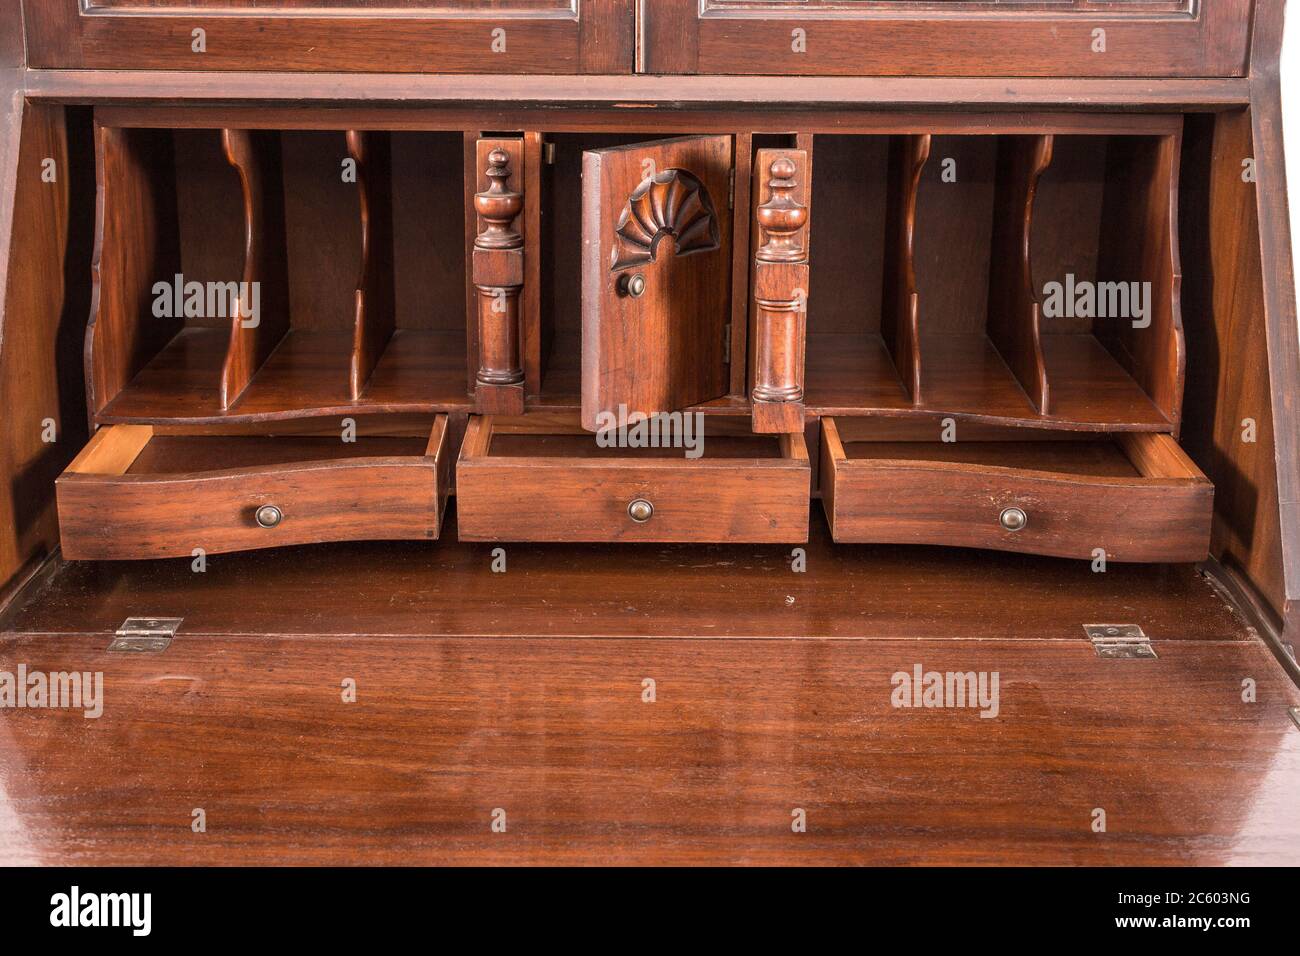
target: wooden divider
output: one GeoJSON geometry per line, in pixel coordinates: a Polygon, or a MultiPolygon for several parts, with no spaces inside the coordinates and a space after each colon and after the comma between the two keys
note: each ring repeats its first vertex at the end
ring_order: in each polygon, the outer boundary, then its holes
{"type": "Polygon", "coordinates": [[[989,286],[988,335],[1040,414],[1051,415],[1051,397],[1042,344],[1040,301],[1032,279],[1030,248],[1035,194],[1042,174],[1051,164],[1054,142],[1052,134],[1003,137],[999,148],[989,286]]]}
{"type": "Polygon", "coordinates": [[[1178,205],[1181,134],[1159,137],[1116,137],[1108,147],[1103,219],[1107,232],[1098,263],[1098,283],[1151,283],[1150,313],[1143,322],[1124,316],[1096,324],[1097,337],[1172,423],[1181,421],[1186,361],[1181,305],[1182,280],[1178,230],[1178,205]]]}
{"type": "Polygon", "coordinates": [[[361,237],[361,261],[355,296],[355,313],[349,377],[350,396],[353,401],[361,398],[366,385],[394,331],[396,322],[393,277],[393,244],[390,140],[388,134],[351,130],[346,133],[348,155],[355,163],[358,194],[361,237]]]}
{"type": "Polygon", "coordinates": [[[95,132],[97,180],[97,205],[94,252],[92,262],[92,304],[85,342],[87,398],[90,411],[98,413],[129,383],[139,370],[175,336],[184,323],[179,315],[156,316],[150,304],[154,282],[169,281],[180,269],[175,191],[172,187],[174,162],[170,139],[149,130],[97,126],[95,132]]]}
{"type": "Polygon", "coordinates": [[[882,336],[914,407],[923,405],[921,372],[922,364],[914,244],[917,201],[921,175],[930,155],[932,139],[930,133],[897,137],[891,141],[889,163],[881,322],[882,336]]]}
{"type": "Polygon", "coordinates": [[[288,289],[282,181],[278,134],[224,128],[221,139],[227,160],[239,175],[242,190],[244,223],[244,263],[241,279],[241,295],[249,300],[231,310],[229,343],[221,374],[220,399],[223,410],[231,408],[289,329],[288,289]],[[243,314],[251,311],[252,297],[242,291],[252,289],[257,282],[258,306],[255,315],[243,314]]]}

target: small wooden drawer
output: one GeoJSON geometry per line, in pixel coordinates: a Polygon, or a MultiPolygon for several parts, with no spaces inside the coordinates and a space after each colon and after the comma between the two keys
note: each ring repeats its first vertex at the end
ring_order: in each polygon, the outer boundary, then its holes
{"type": "Polygon", "coordinates": [[[344,443],[339,436],[201,435],[156,434],[150,425],[103,426],[56,483],[63,555],[71,559],[127,559],[190,556],[198,547],[208,554],[331,541],[400,539],[431,540],[438,537],[451,475],[447,444],[448,416],[439,415],[428,437],[361,436],[344,443]]]}
{"type": "Polygon", "coordinates": [[[951,545],[1090,559],[1103,549],[1108,560],[1136,562],[1194,562],[1208,556],[1214,487],[1169,434],[1129,433],[1094,438],[1053,436],[1022,440],[960,440],[955,442],[859,440],[863,429],[850,419],[823,418],[820,472],[823,501],[834,539],[839,542],[951,545]]]}
{"type": "Polygon", "coordinates": [[[810,471],[803,435],[753,435],[748,420],[705,416],[702,456],[687,459],[682,448],[602,448],[593,434],[580,430],[576,417],[532,415],[517,419],[471,418],[457,467],[457,523],[462,541],[611,542],[805,542],[808,536],[810,471]]]}

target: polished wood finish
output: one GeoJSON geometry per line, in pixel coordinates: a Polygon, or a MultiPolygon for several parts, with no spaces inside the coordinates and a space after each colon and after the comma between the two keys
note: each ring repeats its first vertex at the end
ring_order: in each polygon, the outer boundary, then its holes
{"type": "Polygon", "coordinates": [[[238,298],[232,297],[229,319],[230,338],[221,372],[219,391],[221,407],[229,410],[238,400],[289,330],[290,322],[286,299],[288,281],[284,261],[285,229],[278,142],[272,138],[242,130],[222,130],[222,146],[229,164],[237,170],[242,191],[244,232],[243,261],[238,298]],[[260,311],[254,312],[244,290],[255,286],[260,287],[260,311]]]}
{"type": "Polygon", "coordinates": [[[1040,178],[1052,161],[1054,138],[1050,135],[1031,137],[1011,137],[1000,143],[989,287],[988,335],[1038,412],[1049,416],[1053,411],[1041,333],[1041,303],[1034,285],[1031,258],[1031,234],[1034,224],[1034,202],[1040,178]]]}
{"type": "MultiPolygon", "coordinates": [[[[1268,531],[1269,546],[1258,551],[1248,545],[1249,569],[1245,579],[1255,588],[1258,580],[1273,585],[1267,592],[1280,619],[1279,643],[1300,644],[1300,470],[1300,426],[1292,396],[1300,376],[1300,331],[1296,319],[1296,294],[1290,222],[1287,213],[1285,158],[1282,137],[1279,66],[1284,8],[1282,0],[1261,3],[1253,33],[1251,134],[1257,166],[1261,172],[1257,179],[1256,202],[1270,387],[1268,400],[1274,432],[1274,475],[1270,475],[1266,463],[1259,463],[1258,481],[1264,512],[1261,522],[1268,531]],[[1256,567],[1269,567],[1280,557],[1283,566],[1284,590],[1275,587],[1275,579],[1256,574],[1256,567]],[[1277,490],[1277,534],[1279,554],[1273,548],[1272,491],[1277,490]]],[[[1244,291],[1248,298],[1258,293],[1253,285],[1244,291]]],[[[1240,234],[1253,245],[1254,233],[1240,234]]]]}
{"type": "Polygon", "coordinates": [[[804,390],[806,319],[809,303],[809,165],[807,151],[759,149],[755,155],[756,199],[754,232],[756,246],[752,277],[754,325],[750,338],[754,356],[752,398],[754,431],[760,433],[802,432],[804,427],[804,390]]]}
{"type": "Polygon", "coordinates": [[[0,479],[0,658],[110,672],[103,722],[16,715],[0,748],[0,859],[63,854],[80,861],[394,860],[721,862],[1294,862],[1294,694],[1300,465],[1294,404],[1300,370],[1278,102],[1281,0],[989,2],[539,0],[373,2],[118,0],[38,4],[0,3],[0,479]],[[966,710],[901,713],[887,704],[892,673],[930,665],[1003,671],[1002,713],[989,722],[966,710]],[[197,280],[261,279],[264,324],[249,330],[222,315],[153,316],[153,284],[180,273],[197,280]],[[674,448],[608,448],[580,426],[625,402],[631,412],[698,410],[706,434],[702,460],[674,448]],[[583,309],[598,242],[602,279],[714,259],[705,292],[677,281],[655,308],[583,309]],[[1150,323],[1043,309],[1047,282],[1149,283],[1150,323]],[[107,634],[140,613],[183,616],[182,637],[158,659],[103,656],[107,634]],[[1082,623],[1137,622],[1156,641],[1157,661],[1102,661],[1086,643],[1082,623]],[[617,710],[618,667],[655,675],[670,723],[643,727],[617,710]],[[313,714],[311,700],[359,672],[367,718],[313,714]],[[703,244],[682,214],[692,179],[708,183],[713,215],[703,244]],[[185,829],[196,783],[222,800],[199,847],[185,829]],[[651,796],[586,766],[592,752],[606,771],[651,757],[651,796]],[[512,830],[475,841],[463,820],[507,801],[512,830]],[[1099,734],[1093,751],[1063,763],[1051,756],[1084,725],[1099,734]],[[414,758],[448,788],[392,787],[414,758]],[[793,727],[817,752],[783,761],[776,727],[793,727]],[[506,323],[480,311],[481,287],[510,290],[506,323]],[[790,788],[811,804],[809,834],[789,834],[790,788]],[[764,691],[737,710],[726,685],[758,673],[764,691]],[[282,506],[283,521],[256,527],[254,507],[282,506]],[[166,697],[178,673],[206,690],[166,697]],[[999,524],[1009,506],[1028,514],[1021,532],[999,524]],[[1000,805],[979,787],[1010,772],[1000,805]],[[303,824],[292,808],[311,804],[331,818],[303,824]],[[207,30],[208,53],[189,52],[193,24],[207,30]],[[1096,805],[1107,807],[1110,835],[1088,827],[1096,805]],[[753,786],[755,753],[779,753],[753,786]],[[1243,676],[1257,680],[1258,704],[1241,701],[1243,676]],[[871,779],[873,800],[841,799],[871,779]],[[507,705],[465,720],[484,698],[507,705]],[[618,189],[597,180],[621,163],[618,189]]]}
{"type": "Polygon", "coordinates": [[[525,202],[520,190],[524,150],[523,140],[480,140],[476,146],[476,166],[479,189],[474,198],[478,229],[472,256],[479,359],[475,388],[479,412],[491,414],[518,415],[524,412],[524,372],[521,359],[520,299],[525,277],[525,248],[520,228],[525,202]]]}
{"type": "Polygon", "coordinates": [[[471,419],[457,467],[458,534],[466,541],[803,542],[808,536],[809,461],[802,433],[774,437],[752,436],[728,442],[729,429],[724,420],[713,419],[701,427],[703,457],[688,458],[684,448],[635,448],[601,447],[592,435],[573,436],[577,423],[526,418],[513,421],[484,417],[471,419]],[[649,502],[654,512],[645,520],[635,520],[630,507],[636,500],[649,502]],[[529,436],[504,448],[499,438],[505,428],[529,436]]]}
{"type": "MultiPolygon", "coordinates": [[[[220,556],[202,577],[192,572],[192,559],[103,562],[56,562],[0,624],[0,633],[108,635],[141,609],[141,595],[165,597],[166,613],[184,617],[195,636],[372,636],[501,638],[508,643],[527,638],[629,639],[663,638],[983,641],[1083,642],[1082,623],[1109,622],[1120,608],[1157,641],[1210,643],[1253,639],[1251,624],[1194,565],[1132,564],[1095,574],[1087,562],[963,548],[835,544],[820,508],[810,515],[806,573],[793,572],[791,544],[665,545],[649,548],[616,543],[505,543],[506,572],[493,574],[491,547],[463,540],[461,497],[455,497],[437,545],[411,541],[324,544],[220,556]],[[989,582],[1014,581],[1014,600],[989,582]],[[359,566],[373,583],[358,585],[359,566]],[[303,607],[320,607],[320,614],[304,616],[303,607]],[[655,572],[670,566],[671,577],[655,572]]],[[[514,448],[540,442],[532,435],[515,435],[514,448]]],[[[584,436],[556,436],[568,444],[584,436]]]]}
{"type": "Polygon", "coordinates": [[[1186,353],[1181,301],[1182,271],[1178,222],[1182,131],[1166,137],[1118,139],[1109,142],[1103,216],[1107,237],[1101,247],[1097,270],[1100,283],[1150,282],[1151,294],[1149,324],[1140,328],[1124,319],[1095,322],[1095,333],[1171,422],[1181,422],[1186,364],[1186,353]]]}
{"type": "Polygon", "coordinates": [[[726,327],[730,310],[732,137],[698,136],[586,151],[583,156],[582,241],[582,425],[591,432],[603,427],[602,420],[622,421],[634,416],[674,411],[726,394],[729,384],[726,327]],[[644,291],[630,295],[624,284],[640,276],[644,291]]]}
{"type": "Polygon", "coordinates": [[[834,74],[882,76],[1136,76],[1157,77],[1243,76],[1247,61],[1247,33],[1241,28],[1251,17],[1254,0],[1213,0],[1197,4],[1193,14],[1187,4],[1120,3],[1098,9],[1092,4],[1043,3],[1032,7],[943,3],[936,7],[907,9],[909,4],[812,0],[794,5],[781,0],[657,0],[646,5],[645,70],[654,73],[690,73],[807,75],[834,74]],[[1099,50],[1096,30],[1104,30],[1104,51],[1099,50]]]}
{"type": "Polygon", "coordinates": [[[748,864],[1293,865],[1300,849],[1290,794],[1300,769],[1295,730],[1287,711],[1300,697],[1258,642],[1158,643],[1159,661],[1101,662],[1085,643],[907,641],[874,643],[868,655],[857,642],[485,641],[473,639],[178,638],[164,655],[109,655],[99,637],[29,637],[7,644],[0,663],[56,671],[104,671],[107,694],[103,717],[87,722],[80,711],[20,711],[8,716],[0,763],[6,781],[0,859],[9,864],[748,864]],[[919,663],[928,670],[1001,674],[1000,717],[982,721],[976,711],[897,710],[890,706],[891,676],[919,663]],[[1241,674],[1257,680],[1259,704],[1240,702],[1241,674]],[[1107,813],[1107,833],[1094,833],[1090,824],[1097,806],[1107,813]],[[793,809],[807,812],[807,833],[791,833],[793,809]],[[357,703],[340,702],[344,679],[356,681],[357,703]],[[645,678],[656,680],[657,702],[640,701],[645,678]],[[190,832],[195,807],[206,813],[206,833],[190,832]],[[506,833],[491,832],[494,809],[506,811],[506,833]],[[736,693],[751,680],[762,682],[763,693],[736,693]],[[1086,727],[1089,747],[1067,745],[1086,727]]]}
{"type": "Polygon", "coordinates": [[[67,558],[101,560],[191,556],[199,549],[208,554],[326,541],[377,539],[437,539],[449,486],[451,449],[447,448],[448,416],[438,416],[428,440],[358,438],[350,443],[336,438],[242,437],[157,437],[150,426],[108,426],[100,430],[56,484],[63,552],[67,558]],[[264,506],[275,506],[283,517],[271,528],[254,517],[264,506]]]}
{"type": "Polygon", "coordinates": [[[129,383],[141,366],[155,355],[180,329],[181,318],[173,315],[141,321],[153,312],[150,306],[151,287],[158,278],[178,274],[180,262],[175,235],[176,219],[175,197],[155,185],[167,182],[172,156],[169,143],[148,139],[144,132],[97,125],[95,130],[97,187],[95,249],[92,261],[92,310],[86,330],[85,365],[87,399],[92,414],[101,411],[129,383]]]}
{"type": "Polygon", "coordinates": [[[1168,435],[1133,433],[1120,436],[1114,446],[1108,441],[1058,442],[990,442],[974,441],[903,443],[843,441],[834,417],[822,418],[821,479],[827,514],[836,541],[978,547],[1093,560],[1167,562],[1203,560],[1207,556],[1214,487],[1168,435]],[[1008,527],[1001,518],[1012,508],[1027,517],[1027,524],[1008,527]]]}
{"type": "Polygon", "coordinates": [[[885,260],[883,267],[883,301],[881,309],[881,334],[897,368],[903,384],[914,405],[922,405],[922,373],[920,307],[916,281],[915,252],[916,209],[921,175],[930,155],[933,138],[928,134],[894,139],[890,148],[885,260]]]}
{"type": "Polygon", "coordinates": [[[392,277],[393,271],[392,174],[388,136],[351,130],[346,133],[348,156],[355,163],[361,237],[361,260],[355,298],[353,341],[349,373],[350,399],[361,400],[366,387],[394,333],[396,325],[396,310],[392,277]]]}
{"type": "Polygon", "coordinates": [[[634,23],[632,0],[429,0],[397,7],[383,0],[354,3],[182,3],[163,11],[144,3],[96,3],[88,10],[77,0],[24,0],[30,65],[37,67],[116,70],[122,67],[122,51],[130,49],[132,67],[167,70],[255,70],[274,62],[281,70],[364,72],[378,67],[397,72],[502,73],[590,73],[631,72],[634,23]],[[204,50],[197,53],[194,29],[204,29],[204,50]]]}
{"type": "MultiPolygon", "coordinates": [[[[87,266],[91,248],[94,202],[93,144],[67,130],[60,109],[44,104],[27,104],[9,85],[13,74],[5,65],[4,40],[0,40],[0,409],[0,605],[58,546],[58,525],[51,491],[53,480],[86,440],[86,409],[80,357],[90,292],[87,266]]],[[[0,10],[0,36],[10,27],[0,10]]]]}

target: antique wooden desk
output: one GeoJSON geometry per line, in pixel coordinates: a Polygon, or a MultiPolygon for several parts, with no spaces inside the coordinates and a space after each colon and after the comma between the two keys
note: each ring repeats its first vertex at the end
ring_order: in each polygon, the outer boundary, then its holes
{"type": "MultiPolygon", "coordinates": [[[[588,660],[593,674],[647,652],[640,638],[855,638],[822,691],[859,667],[889,671],[978,638],[990,669],[1016,662],[1044,688],[1092,665],[1110,642],[1083,629],[1094,623],[1139,627],[1161,656],[1084,679],[1075,726],[1114,685],[1142,724],[1140,694],[1171,702],[1221,681],[1232,704],[1244,675],[1271,683],[1273,710],[1202,714],[1200,737],[1263,754],[1289,739],[1300,593],[1300,363],[1279,109],[1280,0],[282,0],[1,0],[0,34],[0,573],[9,653],[117,660],[103,650],[126,617],[179,617],[190,669],[220,688],[224,641],[258,634],[302,668],[328,668],[322,637],[357,669],[368,654],[501,655],[545,674],[563,659],[588,660]],[[598,444],[593,433],[622,412],[702,415],[703,454],[598,444]]],[[[699,666],[712,677],[777,652],[744,641],[701,644],[699,666]]],[[[1098,778],[1178,744],[1134,730],[1090,771],[1098,778]]],[[[250,705],[242,692],[207,699],[221,714],[250,705]]],[[[42,747],[80,746],[28,722],[42,747]]],[[[785,661],[775,695],[803,693],[785,661]]],[[[137,657],[121,686],[157,678],[137,657]]],[[[489,696],[499,674],[465,682],[489,696]]],[[[123,760],[110,741],[94,760],[123,760]]]]}

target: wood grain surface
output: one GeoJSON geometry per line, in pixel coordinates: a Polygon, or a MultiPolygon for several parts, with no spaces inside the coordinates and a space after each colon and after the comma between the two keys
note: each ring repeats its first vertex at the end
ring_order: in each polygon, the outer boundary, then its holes
{"type": "Polygon", "coordinates": [[[730,135],[675,138],[584,152],[582,214],[582,427],[596,432],[600,416],[613,415],[615,420],[681,409],[726,394],[729,384],[725,331],[731,304],[730,274],[732,241],[730,195],[734,145],[730,135]],[[620,284],[638,274],[645,282],[643,295],[628,294],[620,284]]]}
{"type": "Polygon", "coordinates": [[[428,440],[362,439],[347,445],[334,438],[236,437],[153,437],[149,426],[106,426],[57,483],[62,549],[69,558],[98,560],[190,556],[197,547],[210,554],[334,540],[437,539],[454,449],[447,447],[447,416],[438,416],[428,440]],[[277,507],[284,518],[274,528],[261,527],[253,516],[264,505],[277,507]],[[150,445],[171,445],[151,454],[150,445]]]}
{"type": "Polygon", "coordinates": [[[25,596],[0,631],[109,635],[131,615],[183,616],[195,634],[375,634],[510,637],[634,637],[650,633],[665,637],[1080,640],[1081,625],[1122,617],[1158,640],[1232,640],[1249,638],[1248,626],[1193,565],[1127,565],[1103,574],[1091,572],[1090,562],[943,547],[833,545],[821,508],[813,508],[805,551],[807,572],[792,571],[793,545],[505,544],[505,575],[490,572],[495,544],[460,541],[455,507],[450,508],[437,546],[413,542],[325,544],[213,557],[205,574],[194,574],[190,559],[107,562],[66,562],[40,592],[25,596]],[[1015,582],[1012,593],[1000,581],[1015,582]]]}
{"type": "Polygon", "coordinates": [[[0,862],[56,864],[527,864],[1295,864],[1300,857],[1300,827],[1292,798],[1300,771],[1300,736],[1287,711],[1300,697],[1260,642],[1157,642],[1157,661],[1101,661],[1086,641],[661,641],[650,623],[642,638],[601,641],[215,636],[190,633],[188,620],[168,651],[158,654],[105,654],[108,636],[9,636],[0,645],[0,669],[103,672],[103,716],[87,720],[80,710],[10,710],[0,740],[0,862]],[[893,674],[926,671],[999,673],[998,710],[894,708],[893,674]],[[1257,703],[1242,702],[1242,679],[1256,680],[1257,703]],[[807,833],[791,831],[795,809],[806,811],[807,833]],[[206,833],[191,830],[194,809],[204,810],[206,833]],[[356,702],[343,703],[343,681],[355,681],[356,702]],[[1097,808],[1106,813],[1106,833],[1091,829],[1097,808]],[[505,813],[505,833],[490,829],[497,811],[505,813]],[[643,702],[647,678],[654,681],[655,701],[643,702]]]}
{"type": "Polygon", "coordinates": [[[74,0],[25,2],[31,65],[49,67],[119,69],[125,66],[171,70],[249,70],[273,64],[279,69],[304,71],[339,70],[362,72],[378,68],[407,72],[549,73],[631,72],[634,18],[631,0],[555,0],[508,3],[497,0],[424,3],[398,12],[386,3],[362,3],[327,11],[328,4],[275,3],[185,4],[196,9],[190,16],[149,9],[149,5],[100,4],[89,14],[74,0]],[[206,31],[204,52],[195,52],[192,30],[199,26],[206,31]],[[129,64],[122,63],[125,50],[131,51],[129,64]]]}

